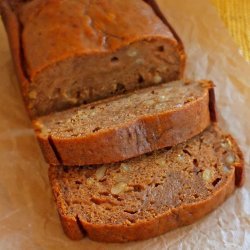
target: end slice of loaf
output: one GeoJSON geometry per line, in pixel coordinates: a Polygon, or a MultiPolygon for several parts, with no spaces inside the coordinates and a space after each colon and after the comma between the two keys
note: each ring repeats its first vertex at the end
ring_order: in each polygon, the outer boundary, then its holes
{"type": "Polygon", "coordinates": [[[215,116],[213,86],[211,82],[205,81],[200,82],[182,81],[177,81],[137,91],[90,104],[45,116],[34,121],[34,126],[44,155],[48,163],[55,165],[80,165],[99,164],[116,162],[130,158],[165,147],[175,145],[188,139],[198,134],[208,127],[215,116]]]}
{"type": "Polygon", "coordinates": [[[164,233],[178,227],[190,224],[201,218],[219,206],[234,190],[236,186],[241,186],[243,182],[243,156],[236,143],[230,135],[224,135],[216,126],[211,126],[201,134],[183,143],[173,147],[164,149],[119,163],[99,166],[72,167],[60,166],[50,166],[49,176],[57,207],[64,231],[72,239],[79,239],[86,235],[93,240],[109,242],[122,242],[147,239],[164,233]]]}

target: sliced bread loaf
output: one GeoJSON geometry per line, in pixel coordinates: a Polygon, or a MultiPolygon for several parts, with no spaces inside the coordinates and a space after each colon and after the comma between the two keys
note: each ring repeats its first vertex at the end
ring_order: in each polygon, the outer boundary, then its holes
{"type": "Polygon", "coordinates": [[[131,0],[107,0],[95,1],[81,0],[77,1],[67,0],[34,0],[30,1],[20,0],[2,0],[0,4],[2,15],[8,35],[18,75],[23,87],[23,93],[31,116],[43,115],[84,103],[108,97],[124,91],[131,90],[174,80],[181,78],[184,69],[185,57],[183,46],[180,40],[156,7],[155,1],[131,0]]]}
{"type": "Polygon", "coordinates": [[[215,119],[213,86],[211,82],[204,81],[202,82],[179,81],[151,87],[101,101],[45,116],[41,117],[34,121],[34,126],[36,130],[38,139],[47,162],[54,165],[81,165],[111,163],[127,159],[168,146],[172,146],[176,144],[184,141],[198,134],[208,127],[211,121],[215,119]]]}
{"type": "Polygon", "coordinates": [[[220,205],[234,190],[236,186],[240,186],[243,181],[243,157],[238,147],[232,137],[224,134],[216,127],[212,126],[202,133],[188,141],[171,148],[167,148],[120,163],[99,166],[72,167],[60,166],[50,166],[49,176],[57,207],[64,231],[72,239],[81,239],[85,234],[95,241],[115,242],[122,242],[145,239],[162,234],[175,228],[193,223],[220,205]]]}

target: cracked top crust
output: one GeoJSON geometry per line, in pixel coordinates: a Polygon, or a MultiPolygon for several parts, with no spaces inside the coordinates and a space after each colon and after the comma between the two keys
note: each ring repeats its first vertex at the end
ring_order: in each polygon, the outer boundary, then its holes
{"type": "Polygon", "coordinates": [[[28,74],[31,80],[33,79],[38,72],[52,64],[70,57],[80,55],[84,55],[114,51],[124,46],[143,38],[149,40],[157,36],[175,41],[173,35],[167,26],[155,15],[153,10],[149,5],[142,1],[126,0],[127,1],[114,0],[110,1],[106,0],[74,0],[70,1],[64,0],[35,0],[21,5],[18,9],[19,16],[23,29],[21,37],[28,74]],[[140,11],[140,18],[138,18],[138,8],[140,11]]]}

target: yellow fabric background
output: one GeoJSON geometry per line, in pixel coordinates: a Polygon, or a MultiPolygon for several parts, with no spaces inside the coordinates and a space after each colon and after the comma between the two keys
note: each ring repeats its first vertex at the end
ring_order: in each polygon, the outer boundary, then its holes
{"type": "Polygon", "coordinates": [[[241,49],[243,54],[246,59],[246,60],[250,62],[250,0],[212,0],[213,3],[217,8],[221,17],[222,18],[234,39],[241,49]]]}

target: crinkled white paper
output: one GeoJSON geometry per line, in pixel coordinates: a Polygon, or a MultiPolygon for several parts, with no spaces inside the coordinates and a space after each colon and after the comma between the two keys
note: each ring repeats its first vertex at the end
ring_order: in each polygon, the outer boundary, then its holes
{"type": "Polygon", "coordinates": [[[6,35],[2,23],[0,23],[0,161],[0,249],[6,250],[11,249],[61,250],[72,249],[96,250],[107,249],[138,249],[142,250],[179,249],[250,249],[250,169],[249,165],[250,151],[250,65],[245,62],[219,18],[212,4],[207,0],[157,0],[161,8],[184,42],[188,58],[186,74],[187,78],[202,79],[212,79],[216,84],[216,94],[221,126],[236,137],[245,155],[247,173],[245,186],[237,191],[218,209],[198,222],[190,226],[178,229],[159,237],[145,241],[122,244],[108,244],[92,242],[87,238],[77,242],[69,240],[62,231],[53,200],[47,177],[47,165],[44,161],[27,116],[25,112],[13,68],[6,35]]]}

